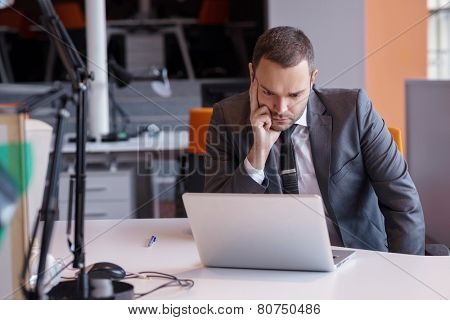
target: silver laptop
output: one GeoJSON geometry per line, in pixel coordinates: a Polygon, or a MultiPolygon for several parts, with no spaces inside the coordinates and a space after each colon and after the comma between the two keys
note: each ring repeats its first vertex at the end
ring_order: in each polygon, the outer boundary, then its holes
{"type": "Polygon", "coordinates": [[[355,252],[351,250],[332,250],[330,243],[321,196],[313,195],[256,194],[184,193],[183,200],[202,263],[206,266],[218,267],[314,271],[332,271],[347,260],[355,252]]]}

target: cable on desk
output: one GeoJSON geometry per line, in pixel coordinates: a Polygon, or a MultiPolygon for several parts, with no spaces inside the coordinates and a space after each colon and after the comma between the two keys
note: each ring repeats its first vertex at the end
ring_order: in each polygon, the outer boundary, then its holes
{"type": "MultiPolygon", "coordinates": [[[[131,273],[127,273],[124,280],[131,279],[135,279],[150,280],[153,278],[166,279],[170,280],[157,287],[149,291],[141,293],[135,293],[135,298],[136,300],[163,288],[169,287],[173,287],[177,286],[181,288],[189,288],[193,287],[194,283],[193,279],[182,279],[177,277],[173,275],[168,274],[154,271],[142,271],[144,272],[131,273]]],[[[49,280],[46,286],[57,276],[64,270],[70,266],[73,261],[72,261],[67,264],[55,275],[49,280]]],[[[77,277],[64,277],[60,277],[65,280],[73,280],[77,277]]]]}
{"type": "Polygon", "coordinates": [[[182,288],[190,288],[194,285],[194,281],[191,279],[181,279],[173,275],[168,274],[159,272],[145,271],[141,272],[135,273],[130,273],[126,275],[125,279],[147,279],[156,278],[167,279],[171,280],[149,291],[141,293],[135,293],[135,300],[143,297],[154,292],[163,288],[169,287],[178,286],[182,288]]]}

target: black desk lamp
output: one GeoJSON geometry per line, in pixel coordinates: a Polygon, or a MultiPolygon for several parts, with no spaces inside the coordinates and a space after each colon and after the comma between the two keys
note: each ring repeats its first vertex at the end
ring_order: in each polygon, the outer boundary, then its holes
{"type": "MultiPolygon", "coordinates": [[[[72,93],[70,98],[76,106],[76,150],[75,181],[75,233],[73,251],[74,257],[72,266],[79,270],[77,280],[61,282],[47,294],[45,290],[44,278],[47,260],[58,203],[58,185],[62,144],[63,120],[68,116],[64,109],[60,110],[56,130],[53,153],[49,166],[40,217],[43,222],[43,227],[37,279],[35,287],[27,291],[25,279],[31,255],[31,249],[37,233],[39,217],[36,221],[33,232],[32,241],[25,260],[22,276],[24,293],[28,299],[86,299],[93,298],[89,291],[89,283],[85,268],[84,229],[84,218],[86,166],[85,158],[86,136],[86,99],[88,84],[94,77],[88,71],[66,30],[62,24],[49,0],[37,0],[43,14],[42,18],[45,30],[49,35],[66,70],[72,85],[72,93]]],[[[117,294],[131,298],[133,297],[133,286],[125,283],[113,284],[113,290],[111,298],[115,298],[117,294]]]]}

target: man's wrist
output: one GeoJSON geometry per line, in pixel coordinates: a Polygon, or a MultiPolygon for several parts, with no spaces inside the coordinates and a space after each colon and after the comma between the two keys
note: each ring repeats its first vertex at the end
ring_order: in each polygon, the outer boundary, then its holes
{"type": "Polygon", "coordinates": [[[256,182],[261,185],[263,182],[265,178],[264,170],[260,170],[253,167],[249,161],[247,156],[244,161],[244,167],[248,175],[256,182]]]}
{"type": "Polygon", "coordinates": [[[258,150],[253,146],[249,152],[247,156],[247,158],[252,167],[256,169],[257,170],[263,170],[265,166],[265,163],[267,159],[268,155],[264,150],[258,150]]]}

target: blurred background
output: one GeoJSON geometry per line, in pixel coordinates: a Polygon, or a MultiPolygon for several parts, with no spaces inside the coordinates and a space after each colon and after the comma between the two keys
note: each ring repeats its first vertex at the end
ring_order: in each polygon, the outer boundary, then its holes
{"type": "MultiPolygon", "coordinates": [[[[203,188],[202,172],[205,136],[213,104],[221,99],[248,89],[248,66],[257,37],[268,28],[283,25],[297,26],[309,36],[315,48],[316,64],[319,70],[318,85],[323,87],[366,88],[375,107],[396,134],[395,138],[409,164],[411,173],[421,195],[427,226],[427,237],[432,241],[450,245],[450,214],[446,200],[450,197],[450,80],[450,4],[444,0],[349,0],[343,1],[321,0],[53,0],[53,5],[79,53],[91,69],[94,57],[102,47],[106,51],[94,73],[104,80],[104,96],[89,101],[88,132],[91,138],[87,148],[86,219],[165,218],[186,216],[179,196],[185,191],[201,192],[203,188]],[[104,7],[103,15],[92,11],[92,2],[104,7]],[[103,39],[94,33],[100,29],[105,31],[103,39]]],[[[42,14],[37,1],[16,0],[11,7],[0,10],[0,108],[10,108],[27,101],[37,102],[27,113],[27,118],[13,123],[35,139],[31,163],[33,175],[28,187],[34,190],[25,195],[27,203],[22,206],[21,227],[26,226],[39,209],[50,147],[51,135],[55,122],[56,100],[42,100],[42,96],[52,90],[70,90],[71,86],[66,70],[47,32],[40,27],[42,14]],[[31,124],[26,119],[40,121],[31,124]]],[[[70,177],[74,170],[75,146],[72,140],[75,129],[75,105],[68,103],[70,117],[64,133],[61,177],[59,181],[59,220],[67,219],[70,177]]],[[[7,147],[12,141],[0,124],[0,143],[7,147]]],[[[94,94],[97,90],[94,81],[91,89],[94,94]]]]}

